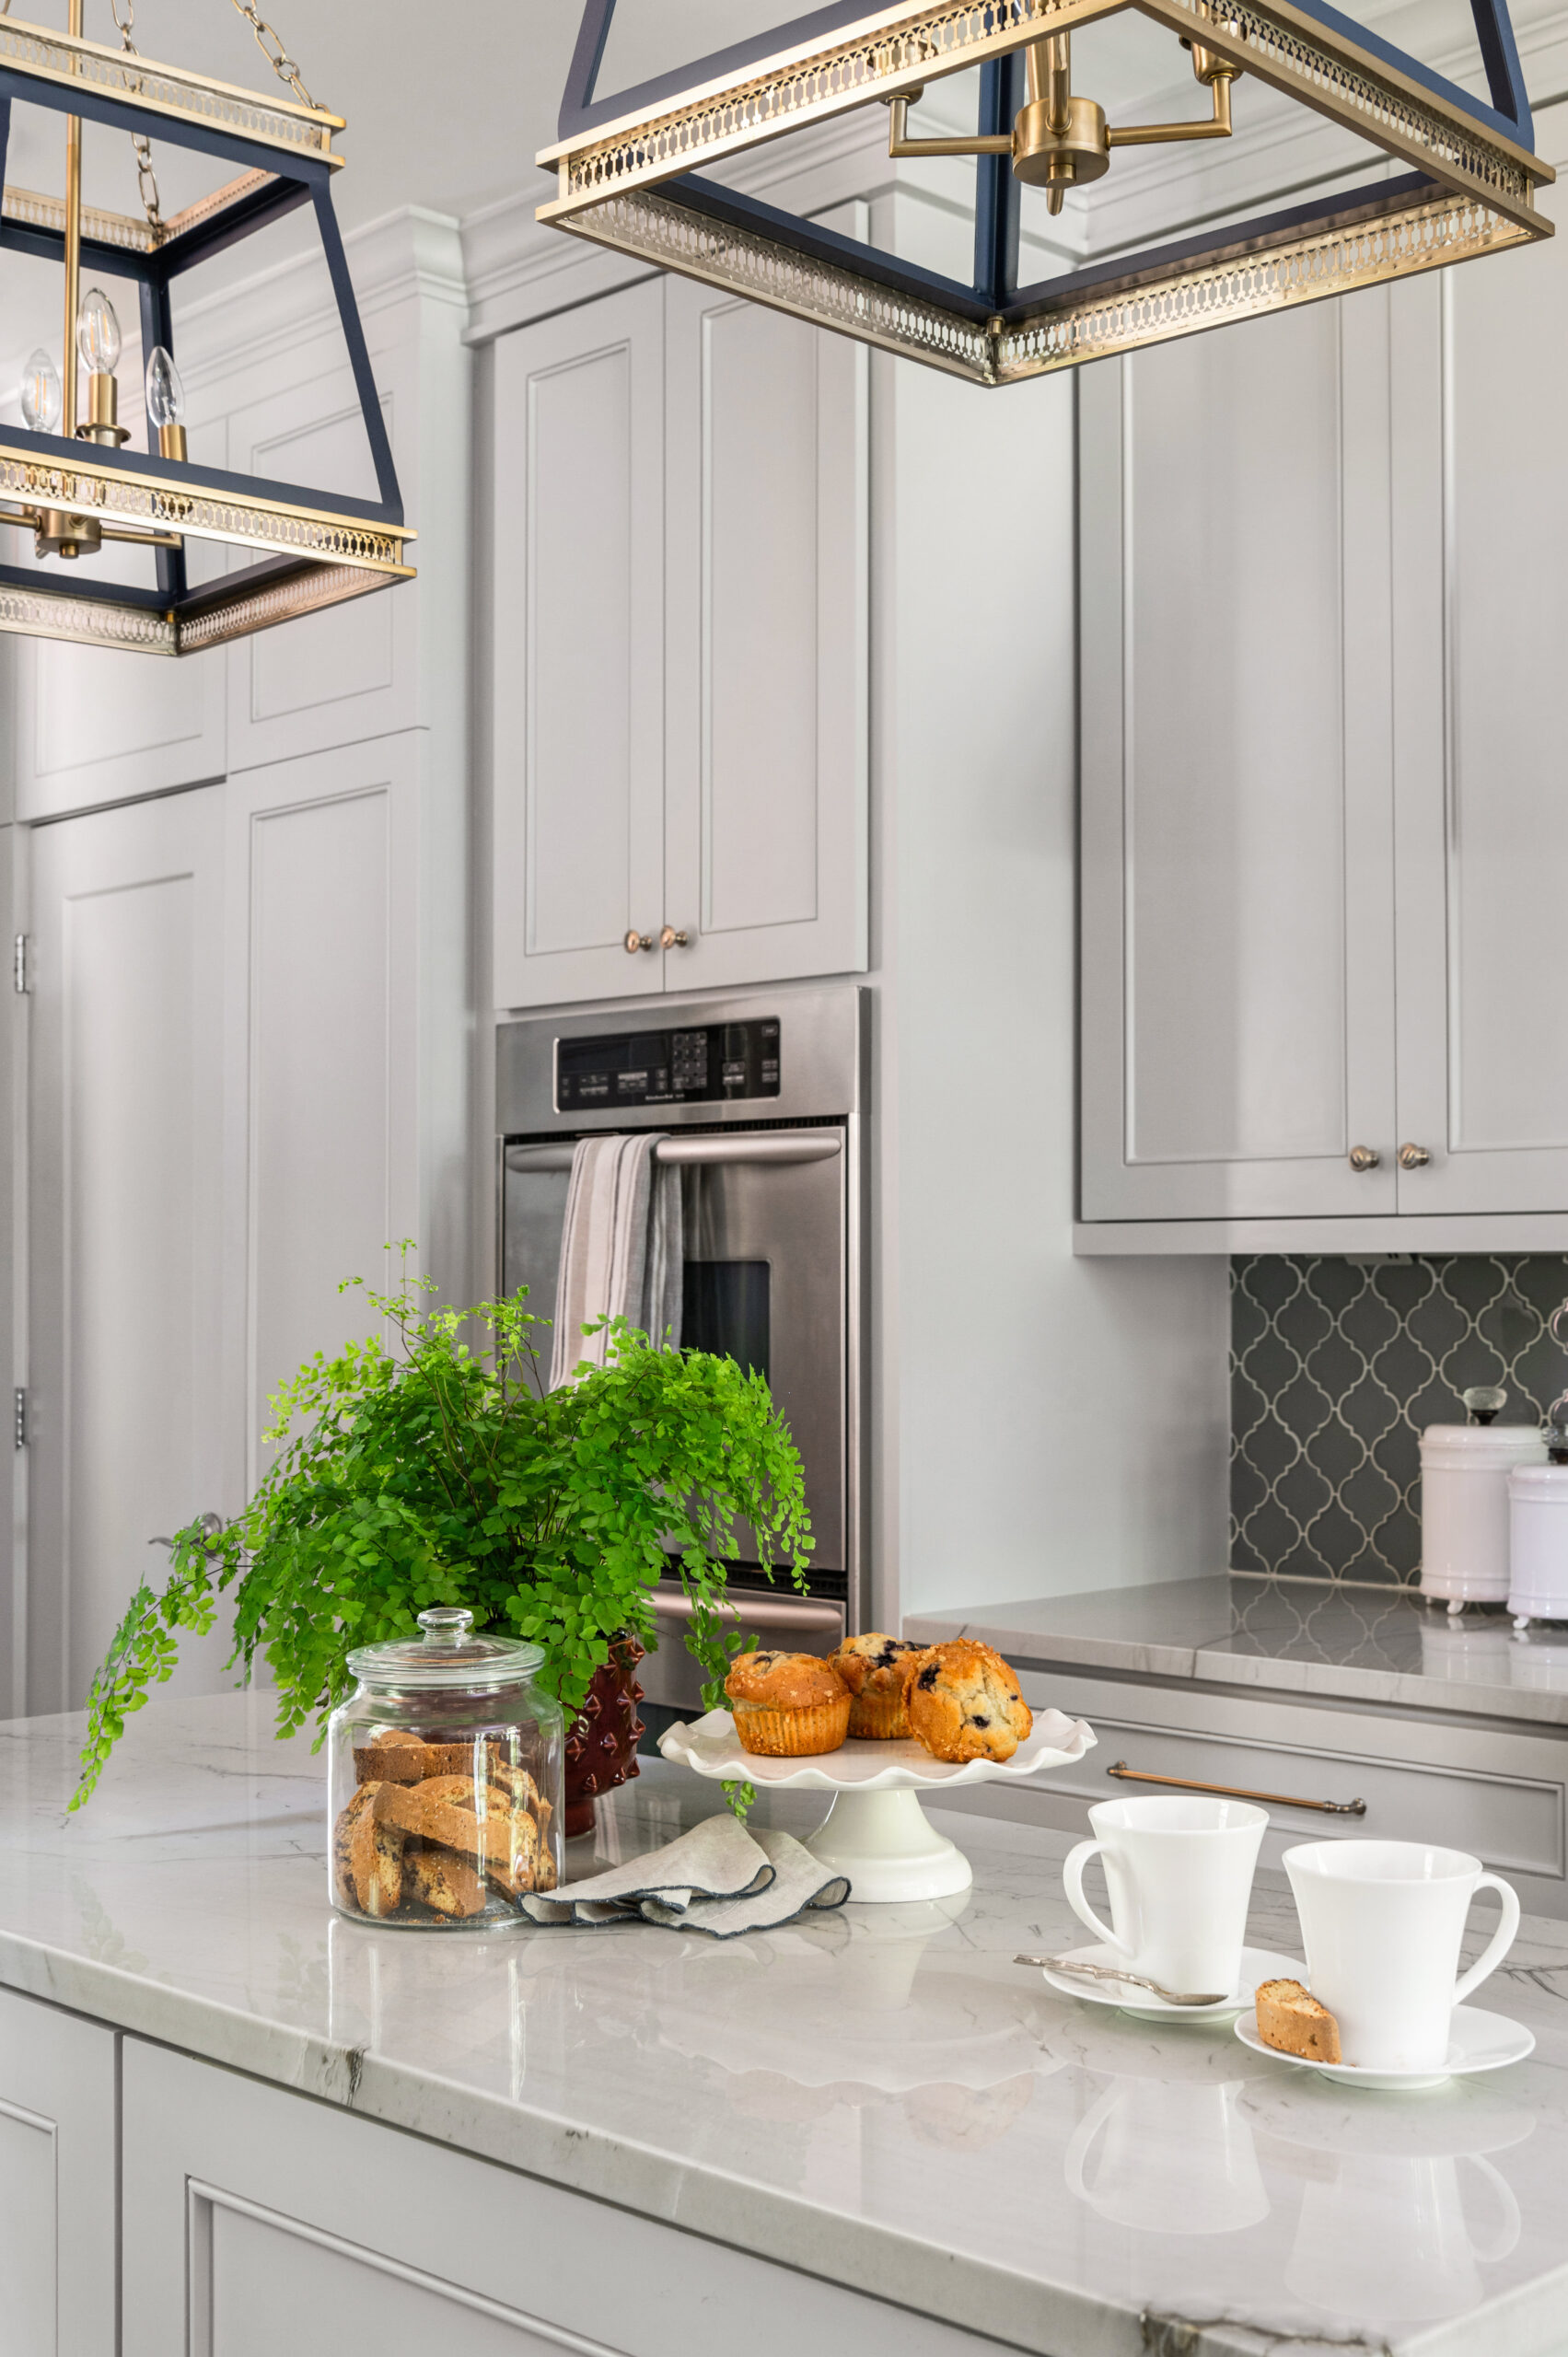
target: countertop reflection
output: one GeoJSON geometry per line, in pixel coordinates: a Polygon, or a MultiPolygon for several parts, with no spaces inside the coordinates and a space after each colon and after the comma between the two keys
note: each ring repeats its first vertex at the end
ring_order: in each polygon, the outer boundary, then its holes
{"type": "Polygon", "coordinates": [[[930,1643],[965,1632],[984,1639],[1015,1662],[1090,1666],[1156,1678],[1296,1692],[1568,1726],[1568,1627],[1539,1624],[1517,1633],[1503,1608],[1470,1608],[1459,1618],[1408,1589],[1350,1588],[1332,1584],[1228,1575],[913,1616],[904,1633],[930,1643]]]}
{"type": "MultiPolygon", "coordinates": [[[[1529,2063],[1413,2098],[1351,2093],[1248,2051],[1225,2026],[1149,2026],[1056,1995],[1013,1956],[1082,1939],[1061,1897],[1059,1863],[1072,1837],[969,1816],[943,1820],[972,1858],[976,1887],[962,1900],[863,1909],[728,1944],[644,1926],[422,1936],[344,1922],[326,1903],[323,1771],[303,1740],[274,1745],[266,1696],[154,1702],[133,1726],[87,1811],[64,1820],[80,1720],[45,1720],[0,1727],[0,1981],[111,2023],[1051,2357],[1330,2345],[1411,2351],[1442,2326],[1444,2351],[1496,2351],[1525,2357],[1561,2347],[1568,2266],[1568,1927],[1533,1919],[1483,2002],[1530,2024],[1539,2044],[1529,2063]]],[[[650,1762],[567,1865],[569,1875],[658,1843],[713,1809],[713,1789],[650,1762]]],[[[1283,1879],[1261,1875],[1249,1936],[1260,1947],[1300,1952],[1283,1879]]],[[[758,1804],[766,1820],[809,1830],[823,1804],[787,1794],[758,1804]]]]}

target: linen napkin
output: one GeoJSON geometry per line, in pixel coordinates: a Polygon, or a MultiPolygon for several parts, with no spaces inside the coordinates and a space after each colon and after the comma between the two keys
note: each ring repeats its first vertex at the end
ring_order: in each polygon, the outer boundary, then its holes
{"type": "Polygon", "coordinates": [[[826,1869],[792,1835],[769,1829],[750,1832],[727,1812],[706,1820],[666,1846],[550,1894],[525,1894],[521,1908],[536,1924],[588,1927],[640,1921],[722,1939],[781,1927],[810,1910],[836,1909],[850,1897],[849,1880],[826,1869]]]}

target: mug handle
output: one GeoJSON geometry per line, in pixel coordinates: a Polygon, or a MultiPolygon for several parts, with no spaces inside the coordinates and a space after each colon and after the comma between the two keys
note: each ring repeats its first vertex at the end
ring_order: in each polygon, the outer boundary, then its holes
{"type": "MultiPolygon", "coordinates": [[[[1065,1895],[1073,1910],[1082,1923],[1116,1954],[1131,1961],[1134,1951],[1117,1937],[1091,1909],[1084,1895],[1082,1887],[1084,1871],[1091,1857],[1103,1852],[1105,1845],[1098,1840],[1088,1840],[1077,1844],[1064,1861],[1063,1871],[1065,1895]]],[[[1518,1908],[1515,1901],[1515,1929],[1517,1923],[1518,1908]]]]}
{"type": "Polygon", "coordinates": [[[1481,1874],[1475,1887],[1476,1892],[1489,1887],[1501,1894],[1503,1916],[1495,1933],[1479,1959],[1457,1980],[1452,2003],[1458,2006],[1498,1967],[1515,1941],[1520,1923],[1520,1902],[1513,1887],[1493,1874],[1481,1874]]]}

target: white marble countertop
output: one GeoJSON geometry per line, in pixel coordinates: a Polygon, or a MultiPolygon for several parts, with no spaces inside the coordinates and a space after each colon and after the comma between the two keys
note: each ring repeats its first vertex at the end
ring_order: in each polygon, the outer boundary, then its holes
{"type": "MultiPolygon", "coordinates": [[[[326,1899],[323,1774],[303,1741],[273,1743],[267,1697],[155,1701],[134,1722],[88,1810],[64,1821],[81,1721],[54,1718],[0,1726],[0,1983],[1051,2357],[1294,2357],[1345,2349],[1428,2357],[1551,2357],[1568,2342],[1568,1927],[1533,1920],[1485,2001],[1536,2029],[1536,2056],[1513,2070],[1412,2098],[1348,2092],[1247,2051],[1226,2026],[1156,2028],[1051,1993],[1013,1955],[1082,1940],[1059,1893],[1063,1836],[970,1817],[942,1819],[972,1857],[977,1883],[968,1898],[924,1908],[864,1908],[728,1945],[644,1926],[470,1936],[381,1932],[336,1918],[326,1899]]],[[[663,1840],[713,1809],[713,1789],[656,1761],[610,1804],[596,1842],[575,1844],[568,1875],[663,1840]]],[[[1260,1876],[1251,1937],[1295,1953],[1295,1917],[1278,1877],[1260,1876]]],[[[782,1794],[764,1804],[771,1820],[809,1830],[821,1802],[782,1794]]]]}
{"type": "Polygon", "coordinates": [[[1080,1666],[1149,1677],[1316,1694],[1538,1724],[1568,1725],[1568,1627],[1539,1626],[1517,1635],[1505,1610],[1472,1608],[1458,1620],[1411,1591],[1345,1588],[1228,1575],[914,1615],[906,1619],[904,1634],[929,1643],[967,1632],[985,1640],[1014,1662],[1080,1666]]]}

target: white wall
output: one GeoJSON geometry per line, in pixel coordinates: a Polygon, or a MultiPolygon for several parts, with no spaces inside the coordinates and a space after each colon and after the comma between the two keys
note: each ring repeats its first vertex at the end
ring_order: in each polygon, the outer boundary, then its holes
{"type": "Polygon", "coordinates": [[[904,1613],[1219,1572],[1226,1562],[1228,1298],[1224,1260],[1080,1262],[1071,1256],[1075,1180],[1075,659],[1074,606],[1074,383],[1064,377],[983,394],[910,364],[879,358],[875,421],[879,470],[874,586],[882,733],[876,748],[877,943],[883,1152],[878,1197],[879,1574],[904,1613]]]}

